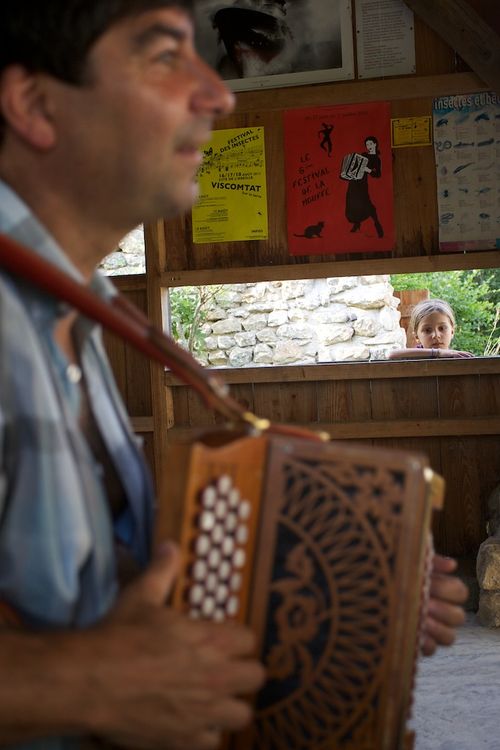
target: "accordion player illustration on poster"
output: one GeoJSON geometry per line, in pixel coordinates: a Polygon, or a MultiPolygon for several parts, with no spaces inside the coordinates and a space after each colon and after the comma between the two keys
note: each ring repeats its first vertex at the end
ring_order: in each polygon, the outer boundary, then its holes
{"type": "Polygon", "coordinates": [[[393,249],[395,240],[393,209],[393,189],[390,135],[390,105],[386,103],[370,103],[361,105],[348,105],[286,111],[284,116],[287,204],[288,247],[291,255],[385,252],[393,249]]]}

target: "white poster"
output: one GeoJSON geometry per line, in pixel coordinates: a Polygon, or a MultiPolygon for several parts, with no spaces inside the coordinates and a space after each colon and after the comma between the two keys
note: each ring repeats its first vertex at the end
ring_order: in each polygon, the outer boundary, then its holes
{"type": "Polygon", "coordinates": [[[358,75],[359,79],[389,76],[396,76],[415,73],[415,54],[414,21],[413,13],[402,0],[356,0],[356,32],[358,75]]]}
{"type": "Polygon", "coordinates": [[[234,91],[273,87],[288,86],[353,78],[354,74],[351,1],[346,0],[238,0],[198,0],[195,5],[196,43],[202,57],[217,70],[234,91]]]}
{"type": "Polygon", "coordinates": [[[434,145],[437,173],[440,250],[447,252],[469,250],[500,249],[500,95],[490,92],[441,97],[433,101],[433,115],[434,145]]]}

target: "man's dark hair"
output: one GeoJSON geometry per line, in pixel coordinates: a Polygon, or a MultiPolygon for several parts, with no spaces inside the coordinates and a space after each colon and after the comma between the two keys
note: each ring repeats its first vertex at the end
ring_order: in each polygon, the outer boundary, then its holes
{"type": "MultiPolygon", "coordinates": [[[[21,65],[31,72],[42,71],[68,83],[78,85],[84,81],[85,67],[88,53],[99,37],[120,20],[146,11],[169,6],[178,6],[192,12],[195,0],[85,0],[0,0],[0,76],[7,67],[13,64],[21,65]]],[[[2,134],[2,119],[0,115],[0,139],[2,134]]]]}

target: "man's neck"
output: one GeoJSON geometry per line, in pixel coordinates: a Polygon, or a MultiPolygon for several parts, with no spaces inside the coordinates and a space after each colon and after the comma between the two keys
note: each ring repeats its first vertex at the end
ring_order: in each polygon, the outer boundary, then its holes
{"type": "Polygon", "coordinates": [[[111,252],[117,247],[119,241],[127,232],[129,228],[112,228],[109,223],[99,222],[100,211],[98,206],[88,211],[71,196],[63,191],[57,191],[41,176],[39,181],[32,173],[29,179],[24,179],[21,170],[11,175],[5,165],[0,165],[0,176],[25,203],[58,244],[85,279],[89,280],[93,274],[97,265],[111,252]]]}

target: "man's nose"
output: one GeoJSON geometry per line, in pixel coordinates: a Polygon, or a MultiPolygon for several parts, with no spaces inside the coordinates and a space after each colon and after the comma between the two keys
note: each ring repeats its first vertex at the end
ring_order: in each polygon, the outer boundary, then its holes
{"type": "Polygon", "coordinates": [[[233,111],[235,104],[235,96],[218,74],[214,69],[197,56],[193,63],[193,67],[199,82],[198,89],[194,92],[192,100],[192,105],[197,111],[204,112],[213,116],[223,116],[229,114],[233,111]]]}

